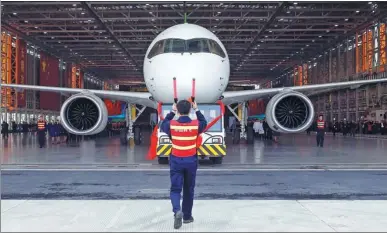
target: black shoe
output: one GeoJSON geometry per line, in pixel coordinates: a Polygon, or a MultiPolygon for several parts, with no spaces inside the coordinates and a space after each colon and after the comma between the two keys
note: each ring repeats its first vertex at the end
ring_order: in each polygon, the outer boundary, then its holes
{"type": "Polygon", "coordinates": [[[180,211],[179,211],[175,214],[174,221],[174,229],[178,229],[181,228],[182,224],[183,213],[180,211]]]}
{"type": "Polygon", "coordinates": [[[183,222],[185,224],[191,223],[194,222],[194,218],[192,216],[188,219],[184,219],[183,222]]]}

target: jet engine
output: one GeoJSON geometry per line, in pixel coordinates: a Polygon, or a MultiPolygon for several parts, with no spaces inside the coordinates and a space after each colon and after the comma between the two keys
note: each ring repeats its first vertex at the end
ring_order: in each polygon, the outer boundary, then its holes
{"type": "Polygon", "coordinates": [[[107,124],[108,116],[108,112],[105,103],[98,97],[91,93],[86,92],[82,93],[73,95],[65,101],[61,109],[60,115],[61,117],[63,127],[70,133],[78,135],[91,135],[96,134],[104,130],[107,124]]]}
{"type": "Polygon", "coordinates": [[[308,97],[298,92],[293,91],[289,90],[285,90],[271,98],[267,105],[266,110],[266,116],[267,122],[270,128],[275,131],[279,132],[288,133],[296,133],[304,131],[312,125],[314,118],[314,108],[312,103],[308,97]]]}

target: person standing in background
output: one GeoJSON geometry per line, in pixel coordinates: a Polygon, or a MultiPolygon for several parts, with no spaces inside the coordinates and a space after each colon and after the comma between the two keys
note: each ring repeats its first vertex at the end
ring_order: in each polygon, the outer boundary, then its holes
{"type": "Polygon", "coordinates": [[[43,118],[43,116],[39,116],[39,119],[37,123],[38,136],[38,140],[40,148],[44,148],[43,147],[45,144],[45,140],[47,125],[43,118]]]}
{"type": "Polygon", "coordinates": [[[323,147],[324,142],[325,130],[325,123],[322,115],[320,115],[318,120],[317,121],[317,132],[316,139],[318,148],[319,147],[323,147]]]}

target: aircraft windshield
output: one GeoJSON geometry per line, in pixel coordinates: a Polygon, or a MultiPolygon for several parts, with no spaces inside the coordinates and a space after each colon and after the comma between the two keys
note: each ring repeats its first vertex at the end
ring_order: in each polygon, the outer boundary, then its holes
{"type": "Polygon", "coordinates": [[[224,52],[220,46],[216,41],[210,39],[202,38],[197,38],[188,40],[176,39],[172,38],[163,40],[157,42],[150,51],[147,57],[150,59],[160,54],[167,53],[210,53],[215,54],[223,58],[226,56],[224,52]]]}

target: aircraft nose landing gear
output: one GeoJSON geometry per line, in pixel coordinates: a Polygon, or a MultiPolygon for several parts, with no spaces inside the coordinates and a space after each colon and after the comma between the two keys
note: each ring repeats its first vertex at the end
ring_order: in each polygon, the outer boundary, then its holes
{"type": "Polygon", "coordinates": [[[141,127],[138,125],[134,125],[139,116],[145,111],[146,107],[147,106],[141,106],[141,108],[137,108],[136,105],[132,104],[128,104],[126,117],[127,127],[121,131],[120,137],[122,146],[123,145],[127,145],[128,141],[133,140],[135,145],[140,145],[142,141],[141,127]]]}

